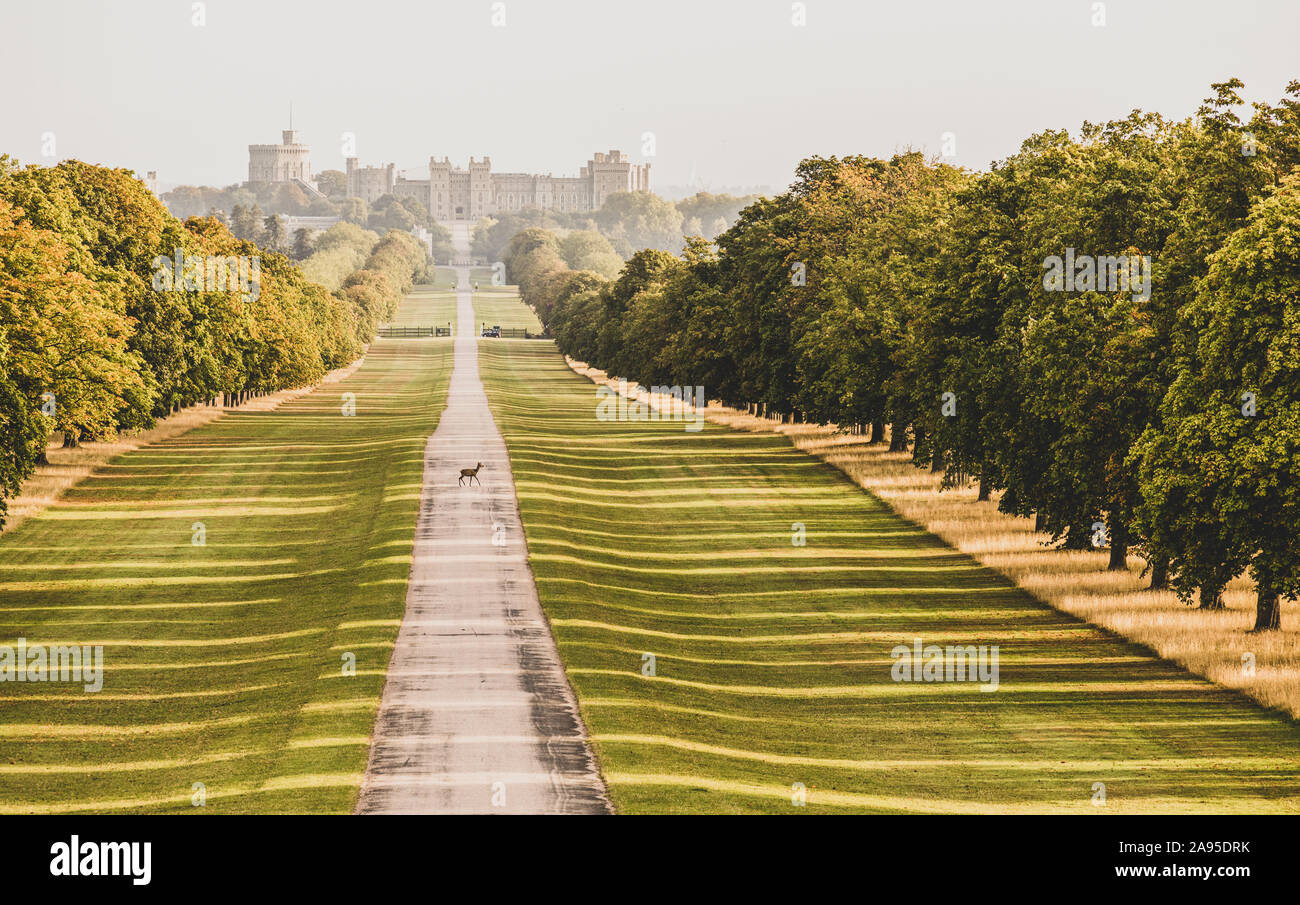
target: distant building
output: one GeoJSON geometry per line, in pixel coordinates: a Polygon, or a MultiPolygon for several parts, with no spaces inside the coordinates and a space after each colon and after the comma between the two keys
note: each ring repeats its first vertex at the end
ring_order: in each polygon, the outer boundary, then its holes
{"type": "Polygon", "coordinates": [[[158,187],[157,171],[148,171],[144,181],[148,190],[156,196],[159,196],[158,187]]]}
{"type": "Polygon", "coordinates": [[[346,174],[347,196],[360,198],[369,204],[385,194],[392,192],[396,179],[394,163],[378,167],[360,166],[357,158],[350,157],[346,159],[346,174]]]}
{"type": "MultiPolygon", "coordinates": [[[[362,166],[357,157],[346,158],[346,196],[362,198],[368,205],[387,193],[418,199],[436,220],[477,219],[483,216],[532,208],[572,212],[597,211],[613,193],[650,190],[650,164],[634,165],[622,151],[595,152],[576,177],[492,172],[490,158],[470,159],[467,170],[453,166],[448,158],[429,158],[428,178],[408,179],[391,163],[380,166],[362,166]]],[[[310,147],[299,142],[296,130],[283,130],[281,145],[249,145],[249,183],[255,185],[295,183],[315,198],[324,198],[314,184],[310,161],[310,147]]]]}
{"type": "Polygon", "coordinates": [[[249,184],[270,184],[298,182],[316,191],[312,181],[309,146],[299,143],[297,130],[282,130],[282,143],[278,145],[249,145],[249,184]]]}
{"type": "Polygon", "coordinates": [[[279,216],[287,236],[293,237],[298,229],[307,229],[309,234],[313,235],[328,229],[340,221],[340,217],[332,216],[305,216],[281,214],[279,216]]]}
{"type": "Polygon", "coordinates": [[[598,210],[613,193],[650,190],[650,165],[633,165],[623,152],[596,152],[576,177],[492,172],[490,158],[470,159],[468,169],[455,168],[448,159],[430,158],[428,179],[408,179],[396,172],[393,163],[380,167],[361,167],[355,157],[347,159],[347,190],[350,197],[363,198],[368,204],[386,193],[417,198],[437,220],[469,219],[527,208],[551,209],[566,212],[598,210]]]}

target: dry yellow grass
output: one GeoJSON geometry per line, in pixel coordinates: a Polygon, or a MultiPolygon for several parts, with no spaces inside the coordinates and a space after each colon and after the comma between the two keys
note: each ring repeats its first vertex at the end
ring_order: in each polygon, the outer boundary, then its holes
{"type": "MultiPolygon", "coordinates": [[[[1219,612],[1202,611],[1182,604],[1172,592],[1147,590],[1142,557],[1130,555],[1128,572],[1107,572],[1108,553],[1097,551],[1061,551],[1048,546],[1049,536],[1033,530],[1033,521],[997,512],[997,494],[991,501],[979,502],[975,486],[940,491],[940,475],[913,466],[908,453],[889,453],[884,445],[871,445],[862,437],[841,433],[832,426],[781,423],[713,403],[708,404],[707,419],[735,428],[784,434],[798,448],[831,463],[905,517],[1007,577],[1045,603],[1135,641],[1195,673],[1300,718],[1300,601],[1283,601],[1281,632],[1253,633],[1255,596],[1253,583],[1245,575],[1232,582],[1224,595],[1225,609],[1219,612]]],[[[570,359],[570,367],[597,382],[617,385],[602,372],[570,359]]],[[[638,388],[637,395],[656,405],[645,390],[638,388]]]]}
{"type": "MultiPolygon", "coordinates": [[[[39,465],[24,483],[18,496],[9,501],[8,514],[0,533],[11,530],[26,518],[43,510],[53,503],[67,490],[118,455],[154,443],[171,439],[219,418],[226,410],[223,405],[211,406],[200,404],[182,410],[158,421],[155,427],[148,430],[121,433],[114,439],[102,442],[87,441],[75,448],[63,448],[61,434],[55,434],[56,441],[47,448],[48,465],[39,465]]],[[[316,387],[341,381],[356,371],[364,360],[364,356],[347,366],[330,372],[316,385],[283,391],[252,399],[240,406],[240,411],[269,411],[288,401],[309,393],[316,387]]]]}

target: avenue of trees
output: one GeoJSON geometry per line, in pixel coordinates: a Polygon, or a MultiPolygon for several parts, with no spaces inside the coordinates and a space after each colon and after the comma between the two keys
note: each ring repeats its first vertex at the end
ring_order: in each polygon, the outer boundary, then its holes
{"type": "Polygon", "coordinates": [[[1291,83],[1283,100],[1243,112],[1239,80],[1217,84],[1195,116],[1178,122],[1138,110],[1122,120],[1032,135],[1015,155],[975,174],[907,152],[886,160],[855,157],[805,159],[787,193],[752,203],[713,241],[690,238],[680,255],[652,247],[634,253],[613,281],[593,267],[575,267],[554,231],[534,226],[515,233],[502,254],[512,277],[566,354],[645,385],[704,385],[709,397],[756,412],[838,425],[909,450],[917,465],[943,472],[948,487],[976,481],[983,499],[997,490],[1002,511],[1032,517],[1065,548],[1109,547],[1111,568],[1124,569],[1131,549],[1147,560],[1151,582],[1207,609],[1219,608],[1227,581],[1247,571],[1257,584],[1256,631],[1279,627],[1279,600],[1300,594],[1300,224],[1300,82],[1291,83]],[[1093,261],[1120,258],[1149,262],[1150,287],[1094,280],[1093,261]],[[1050,280],[1049,261],[1078,258],[1078,280],[1050,280]]]}
{"type": "Polygon", "coordinates": [[[426,228],[432,234],[434,260],[449,264],[453,252],[450,233],[430,215],[425,205],[409,195],[384,194],[368,205],[363,199],[346,197],[346,175],[338,170],[327,170],[317,175],[317,183],[328,198],[311,197],[299,186],[292,183],[266,184],[237,184],[222,188],[179,186],[162,194],[163,203],[181,220],[193,216],[211,216],[228,226],[236,237],[272,250],[282,251],[298,261],[312,254],[312,237],[298,229],[290,236],[283,225],[285,216],[303,215],[333,217],[375,232],[398,230],[409,232],[416,227],[426,228]]]}
{"type": "Polygon", "coordinates": [[[700,192],[689,198],[672,202],[648,192],[612,194],[599,211],[570,213],[548,210],[526,209],[482,219],[476,226],[472,249],[474,256],[486,261],[502,260],[511,239],[524,229],[537,228],[563,232],[574,231],[602,236],[612,252],[625,261],[637,250],[657,249],[676,253],[682,251],[687,236],[700,236],[712,240],[737,220],[741,211],[759,197],[700,192]]]}
{"type": "Polygon", "coordinates": [[[423,246],[411,235],[395,232],[372,240],[357,268],[340,280],[335,293],[307,279],[286,256],[240,239],[215,218],[175,219],[131,172],[66,161],[52,167],[19,167],[10,157],[0,155],[0,447],[0,525],[6,504],[43,456],[53,434],[63,433],[65,445],[109,437],[119,430],[144,428],[173,410],[218,397],[237,404],[251,395],[312,384],[330,370],[352,362],[427,264],[423,246]],[[159,260],[173,261],[178,253],[198,261],[207,275],[217,271],[204,262],[244,258],[256,283],[231,280],[223,289],[210,278],[159,286],[159,260]]]}

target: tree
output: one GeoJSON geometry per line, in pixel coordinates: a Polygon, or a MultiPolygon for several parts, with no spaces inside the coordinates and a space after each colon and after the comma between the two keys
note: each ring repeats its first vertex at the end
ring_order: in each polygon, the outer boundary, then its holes
{"type": "Polygon", "coordinates": [[[286,243],[286,235],[284,225],[279,215],[273,214],[265,218],[263,224],[262,240],[259,244],[270,250],[282,250],[286,243]]]}
{"type": "Polygon", "coordinates": [[[1193,581],[1210,581],[1247,563],[1257,586],[1256,631],[1280,628],[1280,599],[1300,594],[1300,537],[1294,529],[1300,514],[1300,174],[1286,177],[1276,192],[1257,203],[1246,223],[1210,259],[1208,272],[1187,316],[1197,327],[1196,358],[1185,361],[1166,399],[1163,430],[1147,434],[1140,449],[1145,489],[1163,513],[1180,521],[1179,538],[1198,537],[1203,541],[1171,549],[1175,569],[1193,581]]]}
{"type": "Polygon", "coordinates": [[[558,250],[565,263],[574,270],[584,270],[597,272],[609,279],[616,277],[623,264],[623,259],[617,253],[607,239],[598,232],[589,230],[571,230],[560,239],[558,250]]]}
{"type": "Polygon", "coordinates": [[[260,207],[237,204],[233,209],[231,217],[231,230],[237,238],[263,245],[264,216],[260,207]]]}
{"type": "Polygon", "coordinates": [[[591,271],[572,270],[565,268],[554,270],[542,279],[529,300],[544,326],[562,322],[572,307],[574,296],[587,293],[599,293],[608,281],[601,275],[591,271]]]}
{"type": "MultiPolygon", "coordinates": [[[[69,267],[75,251],[54,232],[37,228],[21,219],[22,211],[0,198],[0,418],[10,432],[0,453],[0,497],[12,495],[43,453],[50,430],[62,431],[74,443],[82,436],[105,438],[115,429],[117,412],[130,400],[145,394],[138,358],[127,349],[132,324],[124,315],[121,297],[112,285],[101,286],[69,267]]],[[[3,524],[4,505],[0,499],[0,520],[3,524]]]]}
{"type": "Polygon", "coordinates": [[[295,230],[291,256],[294,260],[303,261],[312,254],[314,249],[310,230],[304,227],[295,230]]]}
{"type": "Polygon", "coordinates": [[[430,219],[428,228],[430,233],[431,245],[430,253],[434,262],[446,265],[451,264],[455,251],[453,240],[450,230],[443,226],[435,220],[430,219]]]}
{"type": "Polygon", "coordinates": [[[311,202],[306,192],[297,183],[281,183],[275,187],[272,199],[270,211],[279,214],[302,215],[308,212],[311,202]]]}
{"type": "Polygon", "coordinates": [[[386,194],[375,200],[371,207],[367,223],[370,229],[378,231],[393,229],[408,231],[416,225],[417,219],[403,203],[401,197],[390,194],[386,194]]]}
{"type": "Polygon", "coordinates": [[[368,220],[368,211],[366,203],[362,198],[351,197],[342,200],[339,205],[338,214],[343,221],[361,226],[365,226],[368,220]]]}
{"type": "Polygon", "coordinates": [[[638,249],[656,249],[675,253],[682,248],[682,214],[673,204],[647,192],[625,192],[611,195],[594,215],[594,219],[600,230],[625,257],[638,249]]]}
{"type": "Polygon", "coordinates": [[[349,222],[343,221],[318,234],[314,241],[314,250],[310,256],[301,262],[300,268],[306,277],[332,291],[339,290],[348,276],[363,267],[372,250],[378,242],[378,235],[349,222]]]}
{"type": "Polygon", "coordinates": [[[344,172],[332,168],[316,173],[316,185],[318,190],[334,200],[340,200],[347,197],[347,178],[344,172]]]}

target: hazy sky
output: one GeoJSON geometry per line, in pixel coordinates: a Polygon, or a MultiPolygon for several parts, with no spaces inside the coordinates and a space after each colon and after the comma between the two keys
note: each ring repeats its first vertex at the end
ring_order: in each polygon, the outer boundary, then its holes
{"type": "Polygon", "coordinates": [[[1095,0],[805,0],[640,0],[419,0],[206,0],[0,0],[0,46],[5,88],[0,105],[0,149],[27,163],[42,162],[42,133],[54,132],[56,155],[158,173],[162,184],[227,184],[247,179],[247,144],[278,142],[293,101],[295,126],[312,149],[312,169],[342,168],[341,135],[354,132],[363,163],[393,162],[417,179],[432,153],[463,166],[470,156],[490,155],[494,169],[574,175],[594,150],[618,148],[653,164],[655,185],[686,183],[693,175],[712,187],[742,185],[786,186],[799,159],[812,154],[886,154],[910,145],[938,153],[943,132],[955,133],[958,163],[980,168],[1013,152],[1031,132],[1124,116],[1134,106],[1184,117],[1209,93],[1208,84],[1234,75],[1246,81],[1248,99],[1278,100],[1287,81],[1300,77],[1300,2],[1285,0],[1106,0],[1104,27],[1093,26],[1095,0]],[[654,133],[654,157],[643,154],[643,133],[654,133]],[[806,26],[791,24],[798,5],[806,6],[806,26]],[[201,4],[207,24],[192,24],[201,4]]]}

